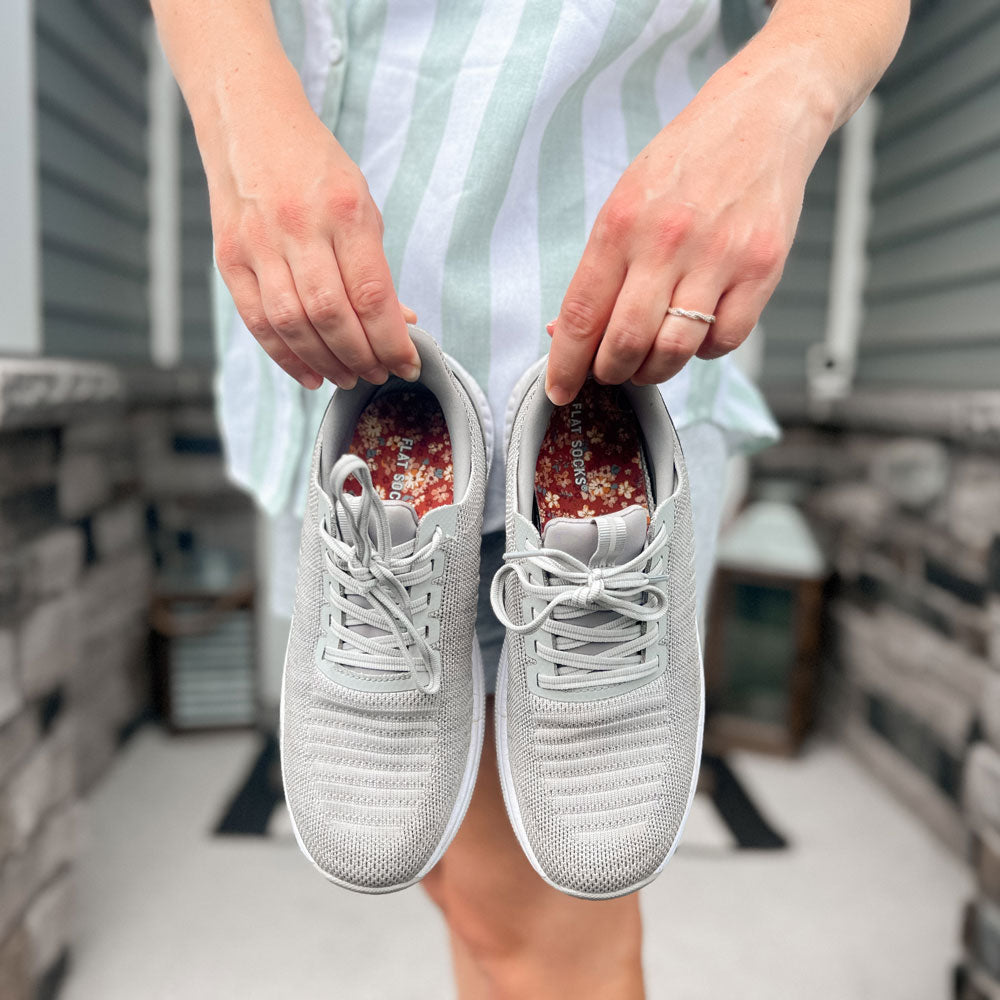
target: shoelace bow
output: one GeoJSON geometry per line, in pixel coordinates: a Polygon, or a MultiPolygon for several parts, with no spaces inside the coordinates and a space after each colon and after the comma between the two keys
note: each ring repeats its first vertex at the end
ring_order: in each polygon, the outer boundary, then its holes
{"type": "Polygon", "coordinates": [[[499,621],[511,632],[524,635],[540,627],[552,637],[552,645],[537,644],[537,654],[554,665],[555,673],[538,675],[539,686],[563,691],[642,679],[652,675],[658,668],[657,657],[647,658],[644,653],[658,641],[657,630],[644,628],[644,623],[657,619],[667,607],[667,595],[657,584],[667,577],[645,574],[641,568],[658,555],[667,542],[668,530],[663,526],[644,550],[625,564],[594,568],[562,550],[541,547],[505,553],[505,563],[495,574],[491,588],[491,601],[499,621]],[[515,574],[527,596],[547,602],[540,613],[520,626],[509,617],[503,600],[507,577],[515,574]],[[603,652],[577,652],[581,647],[595,643],[604,644],[603,652]],[[531,583],[527,573],[527,566],[542,574],[543,583],[531,583]],[[560,674],[558,667],[577,668],[560,674]]]}
{"type": "Polygon", "coordinates": [[[367,463],[354,455],[345,455],[338,460],[330,474],[332,512],[349,541],[335,537],[324,520],[320,526],[326,567],[332,579],[327,596],[332,609],[327,631],[336,644],[324,648],[323,658],[351,666],[390,671],[411,673],[419,690],[434,694],[441,684],[438,661],[421,627],[414,624],[413,616],[428,606],[429,598],[419,606],[412,605],[409,590],[431,578],[431,557],[441,544],[442,534],[438,528],[429,542],[417,549],[415,540],[393,547],[387,515],[373,484],[367,463]],[[343,487],[350,475],[355,477],[363,487],[356,511],[344,499],[343,487]],[[349,627],[364,624],[380,630],[380,634],[368,636],[349,627]],[[368,530],[374,526],[374,542],[368,530]],[[352,596],[364,599],[357,602],[350,600],[352,596]]]}

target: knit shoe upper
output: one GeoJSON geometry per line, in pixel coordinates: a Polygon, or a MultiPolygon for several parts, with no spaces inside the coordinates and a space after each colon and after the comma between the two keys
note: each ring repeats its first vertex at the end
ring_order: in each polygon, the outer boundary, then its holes
{"type": "Polygon", "coordinates": [[[703,720],[703,678],[696,622],[692,516],[686,467],[675,430],[657,387],[600,387],[590,381],[576,404],[555,410],[544,395],[544,369],[541,364],[524,379],[511,400],[507,466],[507,562],[494,579],[493,605],[508,627],[496,698],[498,754],[503,789],[514,828],[530,861],[545,879],[565,892],[588,898],[606,898],[630,892],[654,879],[672,853],[689,809],[697,778],[703,720]],[[538,489],[539,478],[555,485],[544,492],[538,489]]]}
{"type": "Polygon", "coordinates": [[[483,685],[474,632],[481,527],[487,471],[488,420],[480,407],[478,390],[423,331],[410,326],[423,365],[419,384],[392,380],[380,388],[361,381],[354,390],[334,392],[315,442],[300,544],[296,598],[283,675],[280,744],[286,798],[299,844],[311,861],[333,882],[361,891],[385,892],[414,883],[437,861],[456,831],[470,799],[482,740],[483,685]]]}

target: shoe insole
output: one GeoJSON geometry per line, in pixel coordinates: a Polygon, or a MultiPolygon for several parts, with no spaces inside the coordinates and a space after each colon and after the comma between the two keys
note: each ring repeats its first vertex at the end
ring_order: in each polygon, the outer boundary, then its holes
{"type": "MultiPolygon", "coordinates": [[[[419,519],[430,510],[453,503],[454,495],[452,447],[443,411],[432,393],[420,386],[408,386],[377,394],[360,414],[349,449],[351,453],[367,461],[376,492],[381,498],[403,500],[413,504],[419,519]]],[[[344,487],[359,496],[361,488],[351,477],[344,487]]]]}
{"type": "Polygon", "coordinates": [[[571,517],[588,518],[614,512],[636,504],[649,508],[649,479],[642,447],[639,423],[623,391],[618,386],[603,386],[589,378],[576,398],[568,405],[554,408],[536,463],[535,492],[540,531],[552,517],[571,517]]]}

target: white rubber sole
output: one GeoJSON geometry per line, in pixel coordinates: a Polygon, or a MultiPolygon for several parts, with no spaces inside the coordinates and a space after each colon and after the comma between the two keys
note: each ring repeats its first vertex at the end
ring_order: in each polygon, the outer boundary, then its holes
{"type": "MultiPolygon", "coordinates": [[[[304,844],[292,810],[287,807],[294,835],[300,850],[316,871],[328,881],[341,887],[364,894],[379,895],[402,890],[418,883],[439,861],[458,832],[471,800],[479,767],[485,730],[485,679],[481,652],[477,637],[474,632],[472,647],[473,713],[469,752],[458,795],[442,836],[430,858],[416,875],[406,882],[387,886],[373,887],[347,882],[332,875],[319,865],[304,844]]],[[[494,444],[495,427],[486,397],[480,386],[462,366],[448,355],[444,358],[471,400],[479,416],[483,431],[487,479],[489,474],[494,444]]],[[[294,613],[286,649],[279,704],[279,754],[283,784],[286,786],[283,728],[285,713],[284,709],[288,651],[294,626],[294,613]]]]}
{"type": "MultiPolygon", "coordinates": [[[[559,884],[550,878],[540,864],[529,841],[519,806],[509,758],[507,726],[506,695],[508,675],[507,650],[505,642],[499,659],[494,703],[495,736],[499,776],[507,814],[522,850],[538,875],[550,886],[568,895],[591,900],[610,899],[633,893],[654,881],[662,872],[680,843],[695,797],[700,769],[703,743],[705,708],[705,681],[701,639],[696,617],[695,625],[699,662],[699,716],[694,768],[684,812],[673,841],[663,860],[653,872],[641,882],[604,894],[582,892],[559,884]]],[[[508,401],[505,418],[503,455],[506,468],[513,423],[524,393],[544,368],[547,361],[547,355],[527,370],[518,382],[508,401]]]]}

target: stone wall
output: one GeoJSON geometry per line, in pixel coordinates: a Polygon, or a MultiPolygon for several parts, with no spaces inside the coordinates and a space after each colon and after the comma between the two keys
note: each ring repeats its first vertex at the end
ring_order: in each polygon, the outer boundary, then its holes
{"type": "Polygon", "coordinates": [[[208,378],[198,373],[125,372],[96,363],[0,360],[0,998],[22,1000],[52,995],[66,966],[73,932],[73,866],[86,841],[86,796],[107,769],[118,747],[150,708],[148,609],[156,558],[150,524],[183,526],[191,497],[214,498],[249,508],[224,479],[212,413],[208,378]]]}
{"type": "Polygon", "coordinates": [[[964,918],[965,961],[956,974],[956,996],[963,1000],[1000,1000],[1000,393],[938,393],[885,392],[861,394],[822,413],[811,412],[800,398],[774,401],[786,430],[783,442],[754,459],[753,491],[782,489],[799,498],[837,573],[825,627],[826,672],[825,716],[871,772],[911,807],[938,836],[975,866],[980,890],[964,918]]]}

